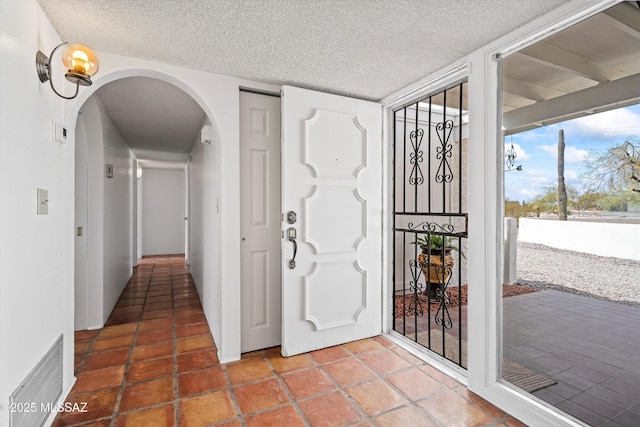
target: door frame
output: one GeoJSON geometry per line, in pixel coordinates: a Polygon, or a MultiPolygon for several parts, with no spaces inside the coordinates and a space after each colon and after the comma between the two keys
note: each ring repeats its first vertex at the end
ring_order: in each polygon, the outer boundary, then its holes
{"type": "Polygon", "coordinates": [[[386,98],[382,101],[383,107],[383,162],[384,166],[383,175],[383,213],[383,257],[382,266],[383,284],[382,325],[384,334],[394,342],[441,371],[465,385],[468,385],[467,371],[458,368],[438,357],[434,356],[424,347],[411,341],[393,330],[393,260],[394,256],[393,249],[394,230],[393,217],[394,168],[393,161],[394,122],[394,110],[408,104],[413,104],[418,100],[470,76],[471,63],[467,58],[454,64],[449,68],[411,86],[404,91],[386,98]]]}
{"type": "Polygon", "coordinates": [[[384,283],[383,328],[391,340],[437,368],[466,384],[470,390],[519,419],[531,425],[580,426],[584,424],[498,378],[499,362],[502,357],[501,293],[497,292],[502,275],[502,176],[503,146],[501,133],[501,109],[498,105],[501,86],[497,56],[509,54],[591,16],[619,2],[615,0],[603,0],[598,2],[571,2],[472,53],[462,60],[421,80],[399,92],[382,100],[384,112],[383,120],[385,169],[384,174],[383,212],[384,230],[383,277],[384,283]],[[468,339],[469,366],[467,379],[461,378],[448,367],[391,331],[391,302],[392,276],[391,265],[393,193],[391,144],[393,140],[393,110],[459,78],[468,73],[469,83],[469,175],[478,178],[469,181],[469,205],[468,274],[469,278],[468,339]]]}

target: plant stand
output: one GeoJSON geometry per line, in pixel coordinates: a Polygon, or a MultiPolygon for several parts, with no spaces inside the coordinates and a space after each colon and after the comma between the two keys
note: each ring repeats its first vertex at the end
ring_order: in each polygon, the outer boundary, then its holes
{"type": "Polygon", "coordinates": [[[430,299],[440,298],[444,292],[447,283],[451,274],[454,262],[450,249],[431,249],[430,253],[423,248],[423,252],[418,257],[418,261],[421,268],[427,284],[425,291],[430,299]]]}

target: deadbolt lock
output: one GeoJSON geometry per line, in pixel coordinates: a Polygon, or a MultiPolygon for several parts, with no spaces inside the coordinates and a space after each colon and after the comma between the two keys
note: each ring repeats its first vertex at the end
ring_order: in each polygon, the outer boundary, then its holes
{"type": "Polygon", "coordinates": [[[287,214],[287,222],[290,224],[294,224],[297,220],[297,214],[293,211],[289,211],[287,214]]]}

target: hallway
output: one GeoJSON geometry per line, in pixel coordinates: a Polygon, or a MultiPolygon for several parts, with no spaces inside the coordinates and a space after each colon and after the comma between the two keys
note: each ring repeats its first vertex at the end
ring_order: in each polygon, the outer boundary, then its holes
{"type": "Polygon", "coordinates": [[[53,426],[388,426],[520,426],[524,425],[467,390],[464,386],[422,362],[383,337],[375,337],[288,358],[281,358],[278,347],[243,355],[241,361],[222,365],[217,360],[216,349],[191,278],[181,255],[142,258],[103,330],[75,332],[75,373],[77,381],[66,401],[86,410],[62,413],[54,420],[53,426]]]}

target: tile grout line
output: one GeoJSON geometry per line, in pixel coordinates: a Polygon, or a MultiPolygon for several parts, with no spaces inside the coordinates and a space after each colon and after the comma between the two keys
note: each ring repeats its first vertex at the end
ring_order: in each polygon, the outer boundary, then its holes
{"type": "Polygon", "coordinates": [[[171,308],[172,328],[173,354],[173,377],[174,385],[173,389],[174,395],[174,426],[180,426],[180,399],[179,381],[177,356],[177,331],[175,310],[174,303],[173,271],[173,268],[170,257],[169,267],[170,265],[171,294],[171,302],[172,310],[171,308]]]}
{"type": "MultiPolygon", "coordinates": [[[[286,407],[290,406],[294,409],[294,413],[305,426],[312,426],[311,422],[302,409],[301,404],[316,399],[326,405],[328,401],[322,400],[338,391],[346,401],[345,410],[348,406],[359,415],[359,420],[347,423],[343,421],[345,426],[354,426],[364,423],[370,423],[376,425],[378,419],[396,411],[405,411],[410,407],[415,408],[437,426],[444,426],[443,421],[437,418],[419,404],[445,393],[453,392],[452,397],[461,398],[468,407],[472,407],[492,418],[486,427],[495,427],[502,423],[511,425],[512,417],[506,413],[501,416],[492,415],[490,407],[481,406],[471,400],[471,396],[464,395],[460,385],[452,385],[448,382],[433,376],[426,370],[421,369],[425,363],[417,364],[401,353],[394,351],[397,347],[393,344],[388,346],[378,340],[372,339],[382,347],[374,348],[369,344],[346,347],[342,345],[335,346],[343,350],[337,355],[345,357],[334,359],[336,352],[330,352],[326,354],[324,363],[320,364],[310,352],[304,354],[311,363],[307,367],[297,363],[282,365],[281,372],[276,369],[277,364],[276,353],[271,349],[257,351],[244,361],[255,359],[263,361],[270,371],[270,376],[263,378],[255,379],[235,385],[231,382],[230,371],[227,367],[234,364],[221,364],[216,360],[212,366],[218,366],[224,377],[225,385],[220,388],[204,390],[181,398],[180,375],[178,364],[178,318],[176,304],[176,281],[180,281],[180,294],[184,291],[181,279],[174,278],[174,273],[183,276],[177,271],[178,267],[169,260],[168,266],[163,263],[153,265],[162,267],[162,286],[165,286],[165,278],[167,266],[170,274],[171,316],[172,362],[173,400],[139,407],[124,412],[120,412],[120,406],[124,403],[123,392],[127,386],[135,383],[128,384],[126,380],[133,363],[133,355],[138,337],[141,332],[143,321],[142,317],[147,306],[151,295],[158,296],[153,294],[152,282],[152,274],[148,279],[142,311],[133,331],[130,352],[126,362],[122,380],[110,420],[113,427],[126,420],[133,421],[129,416],[141,412],[166,406],[173,402],[173,421],[176,426],[180,425],[180,418],[182,409],[180,405],[183,401],[205,395],[214,392],[222,392],[226,390],[233,406],[235,413],[232,418],[217,421],[206,425],[212,427],[232,422],[247,427],[249,418],[267,413],[281,410],[286,407]],[[382,381],[406,401],[403,403],[370,416],[364,410],[345,390],[372,381],[382,381]],[[245,414],[241,410],[239,401],[235,391],[244,386],[269,381],[274,379],[285,393],[289,401],[245,414]],[[393,376],[411,370],[424,373],[444,387],[439,393],[434,393],[414,400],[387,379],[393,376]],[[284,380],[289,375],[300,373],[317,368],[326,376],[333,385],[333,389],[298,399],[294,398],[291,390],[284,380]],[[325,368],[351,359],[355,360],[372,373],[371,377],[352,383],[341,385],[327,372],[325,368]],[[397,366],[394,359],[384,366],[376,364],[381,373],[366,362],[362,357],[371,362],[372,356],[381,355],[386,351],[408,363],[408,365],[392,371],[386,371],[385,366],[397,366]]],[[[90,341],[90,347],[95,346],[100,335],[100,331],[90,341]]],[[[81,362],[83,367],[91,351],[87,349],[81,362]]],[[[189,353],[199,349],[191,350],[192,346],[185,343],[184,352],[189,353]]],[[[209,361],[206,366],[191,370],[187,372],[196,372],[208,369],[209,361]]],[[[185,317],[185,321],[189,320],[184,326],[194,326],[189,322],[196,320],[185,317]]],[[[187,309],[182,315],[187,316],[196,316],[187,309]]],[[[184,339],[207,334],[196,333],[196,335],[183,336],[184,339]]],[[[108,420],[106,416],[92,422],[108,420]]],[[[88,421],[83,421],[73,425],[85,425],[88,421]]],[[[186,334],[197,330],[185,330],[186,334]]],[[[142,379],[137,382],[144,382],[150,379],[142,379]]],[[[183,306],[189,309],[190,303],[183,306]]],[[[242,359],[235,363],[243,363],[242,359]]],[[[408,388],[407,392],[414,392],[408,388]]],[[[314,417],[320,415],[313,413],[314,417]]],[[[253,376],[243,375],[248,378],[253,376]]],[[[145,320],[157,320],[153,318],[145,320]]]]}
{"type": "MultiPolygon", "coordinates": [[[[127,379],[135,348],[137,338],[140,326],[140,322],[142,321],[142,314],[146,305],[146,302],[151,284],[153,270],[153,266],[146,286],[145,301],[142,306],[139,319],[136,323],[136,327],[132,337],[132,342],[131,342],[129,355],[125,365],[122,382],[118,392],[118,396],[115,403],[111,419],[111,427],[115,427],[119,415],[119,411],[127,381],[127,379]]],[[[137,275],[137,272],[133,275],[137,275]]]]}
{"type": "Polygon", "coordinates": [[[265,362],[270,368],[276,379],[283,389],[287,394],[291,404],[294,408],[294,409],[302,419],[306,426],[311,426],[311,424],[302,410],[298,404],[298,400],[294,398],[293,394],[283,379],[274,367],[268,357],[264,354],[263,358],[265,362]]]}
{"type": "MultiPolygon", "coordinates": [[[[227,370],[227,364],[220,364],[227,385],[219,390],[220,391],[227,390],[237,415],[235,418],[237,418],[243,427],[246,426],[246,423],[244,415],[240,408],[239,403],[235,394],[231,380],[230,376],[227,370]]],[[[228,422],[231,420],[224,420],[217,423],[228,422]]]]}

